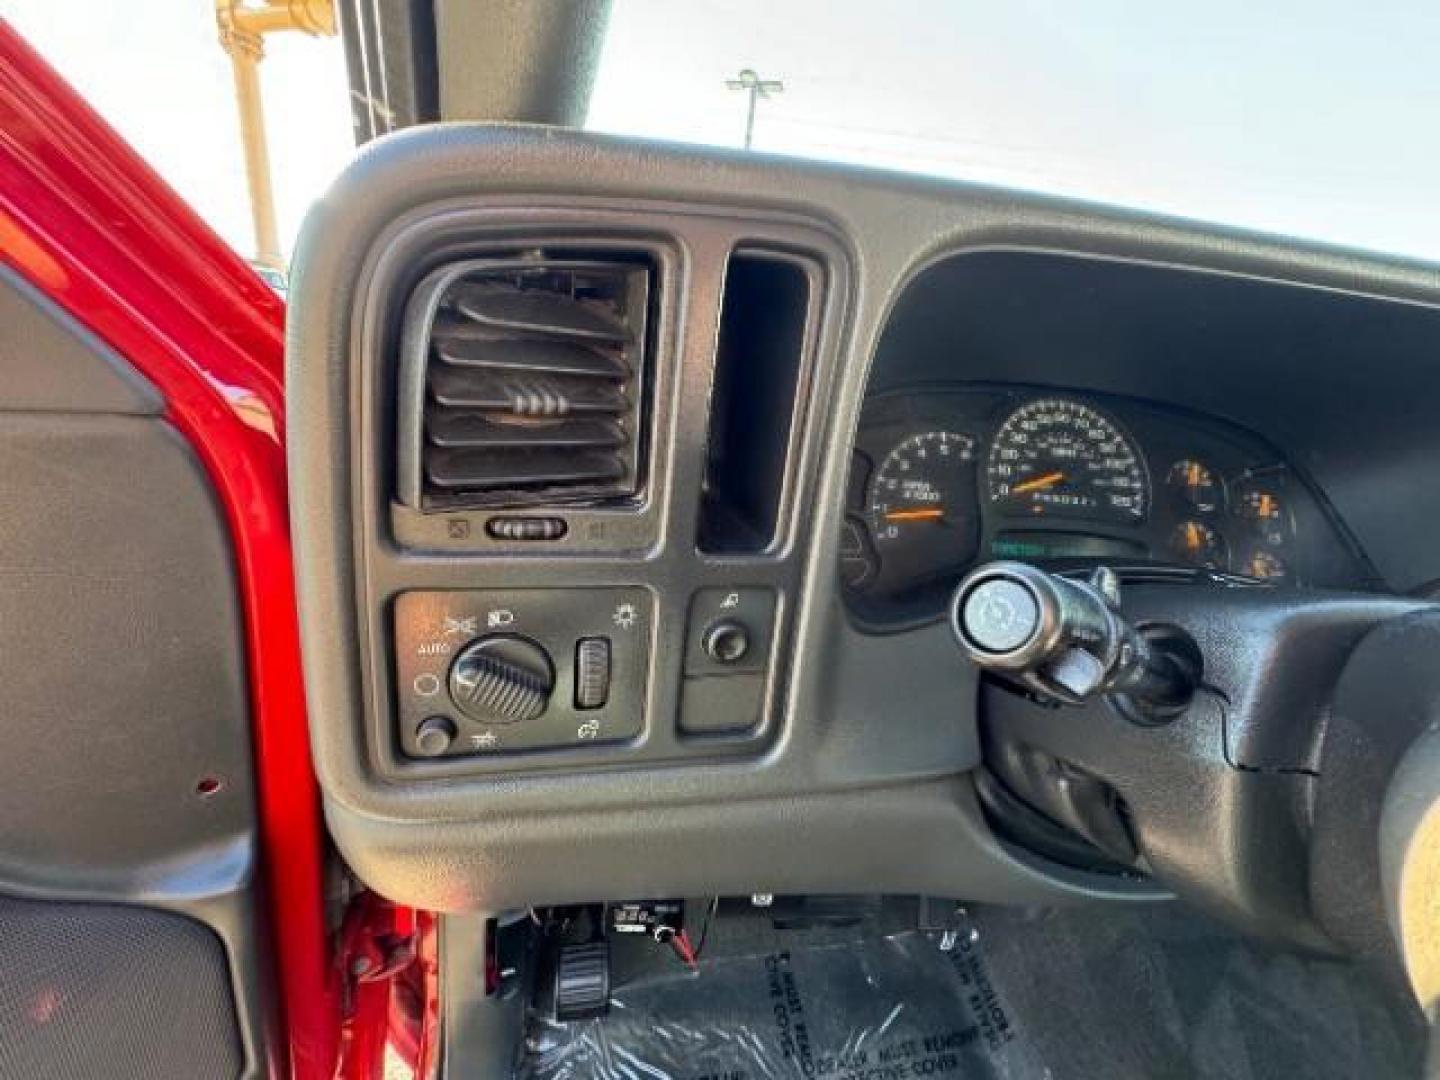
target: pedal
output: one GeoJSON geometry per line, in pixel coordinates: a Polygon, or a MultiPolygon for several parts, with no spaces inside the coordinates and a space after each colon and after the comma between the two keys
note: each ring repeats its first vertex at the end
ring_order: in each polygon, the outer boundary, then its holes
{"type": "Polygon", "coordinates": [[[611,988],[610,953],[608,942],[602,939],[579,944],[562,945],[558,948],[553,969],[552,1001],[554,1018],[561,1022],[589,1019],[605,1015],[609,1011],[611,988]]]}

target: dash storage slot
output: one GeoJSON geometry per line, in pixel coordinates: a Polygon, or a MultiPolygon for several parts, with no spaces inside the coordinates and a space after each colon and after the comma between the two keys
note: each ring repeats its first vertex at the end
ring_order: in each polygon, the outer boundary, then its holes
{"type": "Polygon", "coordinates": [[[726,275],[711,406],[706,469],[698,536],[700,551],[709,554],[753,554],[769,550],[777,540],[780,507],[790,467],[801,404],[797,390],[818,303],[820,268],[811,259],[780,252],[738,248],[730,257],[726,275]]]}

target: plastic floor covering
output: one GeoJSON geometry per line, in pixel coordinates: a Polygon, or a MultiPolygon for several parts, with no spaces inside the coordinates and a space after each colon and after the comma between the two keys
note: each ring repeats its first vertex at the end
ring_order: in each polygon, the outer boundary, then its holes
{"type": "Polygon", "coordinates": [[[1126,909],[971,910],[952,941],[913,932],[859,935],[843,941],[774,934],[702,959],[697,973],[677,964],[650,969],[617,988],[609,1016],[575,1024],[532,1020],[515,1069],[518,1080],[911,1080],[933,1077],[1015,1080],[1035,1078],[1222,1078],[1227,1080],[1405,1078],[1420,1076],[1424,1028],[1417,1009],[1350,965],[1299,956],[1244,941],[1176,904],[1126,909]]]}

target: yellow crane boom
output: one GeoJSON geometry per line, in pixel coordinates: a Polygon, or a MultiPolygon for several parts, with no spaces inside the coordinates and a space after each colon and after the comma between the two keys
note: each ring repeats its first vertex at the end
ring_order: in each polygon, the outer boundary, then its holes
{"type": "Polygon", "coordinates": [[[251,205],[256,251],[255,258],[258,263],[284,269],[279,243],[258,65],[264,56],[264,35],[281,31],[300,31],[316,36],[332,36],[337,32],[333,0],[271,0],[261,3],[247,3],[243,0],[215,0],[215,12],[220,44],[231,58],[251,205]]]}

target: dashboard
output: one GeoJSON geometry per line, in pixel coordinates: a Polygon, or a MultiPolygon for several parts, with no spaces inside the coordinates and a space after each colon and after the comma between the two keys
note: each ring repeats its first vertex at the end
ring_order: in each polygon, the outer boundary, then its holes
{"type": "MultiPolygon", "coordinates": [[[[384,896],[428,910],[477,912],[643,896],[890,892],[1039,904],[1120,887],[1050,872],[998,842],[975,781],[987,761],[981,680],[939,615],[957,580],[975,563],[1005,557],[1062,569],[1105,563],[1136,575],[1264,582],[1274,589],[1202,587],[1207,603],[1306,602],[1328,589],[1423,597],[1440,581],[1440,486],[1424,482],[1440,452],[1440,276],[1429,268],[1043,198],[841,168],[527,128],[450,124],[377,143],[313,209],[297,254],[288,354],[291,500],[311,742],[332,838],[355,873],[384,896]]],[[[1215,775],[1235,782],[1214,732],[1246,733],[1211,716],[1195,722],[1215,775]]],[[[1102,741],[1079,733],[1066,755],[1089,755],[1102,741]]],[[[1184,786],[1178,771],[1145,790],[1184,786]]],[[[1124,727],[1116,746],[1149,737],[1124,727]]],[[[1286,747],[1284,768],[1310,768],[1286,747]]]]}
{"type": "Polygon", "coordinates": [[[840,561],[840,578],[858,608],[878,620],[932,613],[964,571],[984,559],[1018,559],[1066,570],[1105,562],[1133,568],[1200,570],[1275,585],[1347,587],[1364,580],[1364,566],[1320,498],[1284,458],[1257,436],[1216,419],[1120,397],[1032,387],[939,385],[888,391],[867,401],[853,453],[840,561]]]}

